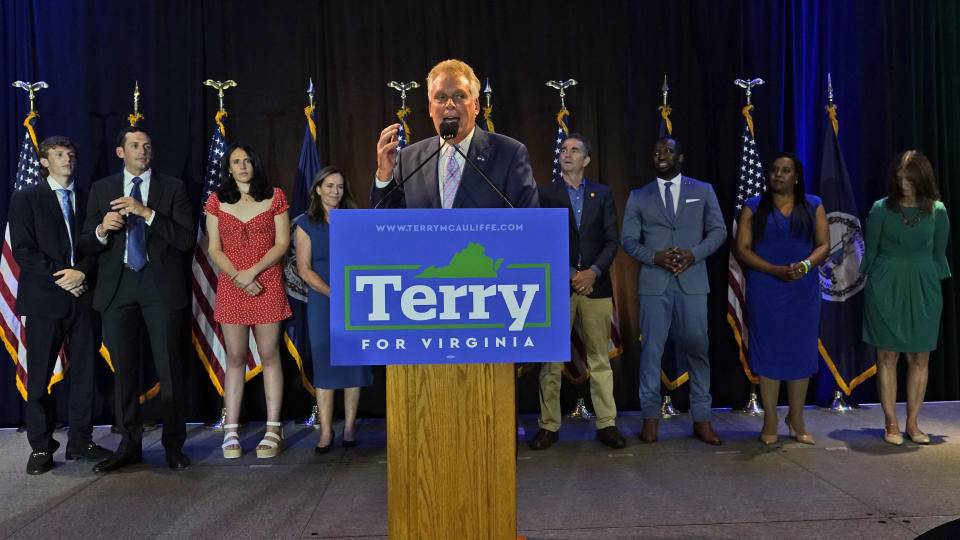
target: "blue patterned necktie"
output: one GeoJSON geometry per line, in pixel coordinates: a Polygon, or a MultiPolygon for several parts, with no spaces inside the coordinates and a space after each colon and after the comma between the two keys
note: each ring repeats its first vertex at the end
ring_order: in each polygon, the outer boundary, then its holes
{"type": "Polygon", "coordinates": [[[675,218],[675,211],[674,198],[672,192],[672,182],[665,182],[665,203],[667,215],[672,222],[675,218]]]}
{"type": "MultiPolygon", "coordinates": [[[[143,218],[137,215],[128,214],[125,216],[128,235],[127,236],[127,247],[126,251],[127,259],[127,265],[132,269],[136,271],[142,270],[146,263],[145,230],[145,224],[143,218]]],[[[140,187],[142,180],[139,176],[132,179],[133,186],[130,196],[137,201],[142,203],[142,197],[140,187]]]]}
{"type": "Polygon", "coordinates": [[[451,146],[448,153],[448,158],[446,166],[443,187],[442,208],[451,208],[452,207],[459,184],[461,176],[461,169],[457,161],[457,151],[451,146]]]}
{"type": "Polygon", "coordinates": [[[72,203],[70,196],[70,190],[64,189],[57,189],[58,195],[59,193],[62,212],[67,224],[68,234],[70,246],[70,259],[71,267],[74,263],[74,247],[73,242],[74,224],[75,216],[72,203]]]}

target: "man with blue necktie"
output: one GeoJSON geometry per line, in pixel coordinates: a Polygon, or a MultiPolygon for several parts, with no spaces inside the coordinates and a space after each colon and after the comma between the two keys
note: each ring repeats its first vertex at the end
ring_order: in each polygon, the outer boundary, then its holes
{"type": "Polygon", "coordinates": [[[638,279],[639,325],[642,347],[639,368],[639,390],[643,419],[642,431],[639,437],[643,442],[652,443],[658,439],[658,425],[660,414],[660,367],[665,343],[671,335],[676,346],[686,359],[690,375],[690,411],[693,421],[693,434],[707,444],[720,445],[723,441],[714,431],[710,422],[711,397],[710,392],[709,342],[707,333],[707,297],[709,289],[705,259],[720,247],[726,238],[726,227],[712,186],[681,174],[680,169],[683,159],[679,143],[670,137],[657,141],[652,158],[657,180],[631,192],[625,209],[621,243],[623,250],[642,264],[638,279]]]}
{"type": "Polygon", "coordinates": [[[183,182],[151,170],[153,146],[150,136],[142,127],[132,126],[122,129],[116,143],[116,154],[124,163],[123,171],[100,180],[92,187],[80,245],[98,254],[98,276],[93,305],[103,316],[104,339],[115,369],[116,421],[122,432],[122,441],[114,454],[94,467],[95,472],[111,471],[142,461],[142,425],[139,400],[140,338],[143,328],[148,336],[154,363],[159,380],[163,422],[162,442],[170,469],[189,468],[190,460],[182,450],[186,435],[183,407],[184,393],[181,322],[189,303],[188,258],[194,246],[195,234],[191,205],[183,182]]]}
{"type": "Polygon", "coordinates": [[[27,474],[43,474],[53,467],[53,454],[60,445],[54,438],[54,404],[47,388],[60,350],[66,337],[69,343],[70,365],[65,375],[69,385],[69,428],[66,458],[98,461],[111,455],[109,451],[92,442],[92,421],[95,384],[94,367],[98,347],[97,316],[91,305],[96,259],[91,253],[82,251],[78,245],[78,215],[84,211],[88,195],[76,187],[72,177],[76,166],[76,145],[66,137],[54,136],[43,140],[39,147],[42,180],[40,184],[15,193],[11,202],[9,221],[12,253],[20,269],[15,312],[26,317],[26,341],[29,347],[26,364],[28,374],[25,419],[28,440],[32,450],[26,469],[27,474]]]}

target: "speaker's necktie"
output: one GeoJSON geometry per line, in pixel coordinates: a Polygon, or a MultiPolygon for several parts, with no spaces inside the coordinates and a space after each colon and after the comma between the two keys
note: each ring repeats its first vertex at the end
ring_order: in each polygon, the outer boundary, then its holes
{"type": "Polygon", "coordinates": [[[461,169],[457,161],[457,151],[451,146],[448,153],[447,163],[445,169],[443,188],[442,208],[452,208],[456,193],[460,182],[461,174],[461,169]]]}

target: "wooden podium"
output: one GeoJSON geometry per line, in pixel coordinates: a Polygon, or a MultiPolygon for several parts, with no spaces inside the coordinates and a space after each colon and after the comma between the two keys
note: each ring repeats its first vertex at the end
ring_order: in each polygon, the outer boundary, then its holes
{"type": "Polygon", "coordinates": [[[387,365],[387,455],[389,536],[393,539],[491,538],[512,540],[517,538],[516,496],[516,423],[514,363],[486,364],[387,365]]]}

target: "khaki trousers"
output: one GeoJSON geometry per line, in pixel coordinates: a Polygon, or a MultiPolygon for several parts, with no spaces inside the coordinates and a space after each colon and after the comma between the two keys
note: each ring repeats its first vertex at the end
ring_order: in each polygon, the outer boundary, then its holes
{"type": "MultiPolygon", "coordinates": [[[[577,294],[572,294],[570,300],[570,330],[578,313],[580,315],[590,377],[591,398],[595,409],[597,430],[615,425],[616,407],[613,395],[613,375],[610,364],[608,351],[610,334],[611,313],[613,307],[612,298],[591,298],[577,294]]],[[[540,428],[552,431],[558,431],[562,417],[559,400],[563,362],[541,363],[539,379],[539,385],[541,417],[539,423],[540,428]]]]}

